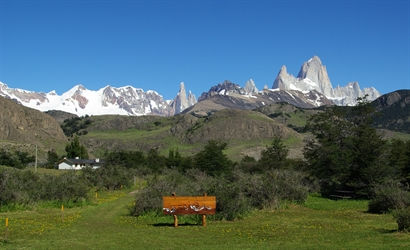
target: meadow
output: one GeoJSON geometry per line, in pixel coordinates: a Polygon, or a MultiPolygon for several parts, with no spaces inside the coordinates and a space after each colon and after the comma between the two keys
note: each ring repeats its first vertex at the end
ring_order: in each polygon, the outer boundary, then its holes
{"type": "Polygon", "coordinates": [[[371,214],[366,212],[368,200],[330,200],[312,194],[304,204],[298,205],[290,203],[282,205],[279,209],[253,211],[242,220],[230,221],[208,221],[208,227],[202,227],[193,217],[179,216],[180,227],[174,229],[172,216],[161,216],[147,215],[139,217],[130,216],[128,208],[133,205],[135,193],[128,190],[100,192],[89,204],[82,207],[65,208],[63,213],[60,208],[46,207],[37,207],[24,211],[16,211],[0,213],[1,232],[0,247],[6,249],[146,249],[251,249],[288,248],[309,249],[316,248],[339,249],[353,248],[362,249],[374,248],[381,249],[408,249],[410,245],[410,234],[397,232],[397,225],[391,214],[371,214]],[[9,229],[7,241],[4,237],[5,217],[9,218],[9,229]]]}

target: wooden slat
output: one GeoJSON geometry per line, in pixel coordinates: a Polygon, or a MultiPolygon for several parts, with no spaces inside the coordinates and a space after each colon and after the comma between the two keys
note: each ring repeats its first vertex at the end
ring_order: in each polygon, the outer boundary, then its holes
{"type": "Polygon", "coordinates": [[[216,196],[163,196],[163,214],[171,214],[175,215],[184,214],[215,214],[216,208],[216,196]]]}

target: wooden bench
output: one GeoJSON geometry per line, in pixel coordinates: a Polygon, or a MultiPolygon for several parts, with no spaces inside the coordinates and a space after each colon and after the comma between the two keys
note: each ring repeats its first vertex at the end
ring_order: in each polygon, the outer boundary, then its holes
{"type": "Polygon", "coordinates": [[[202,215],[202,225],[206,227],[206,215],[210,215],[215,214],[216,210],[216,196],[207,196],[206,193],[202,196],[176,196],[174,192],[171,196],[163,196],[163,213],[167,215],[173,215],[174,219],[174,226],[178,228],[178,220],[177,215],[192,214],[198,214],[202,215]]]}

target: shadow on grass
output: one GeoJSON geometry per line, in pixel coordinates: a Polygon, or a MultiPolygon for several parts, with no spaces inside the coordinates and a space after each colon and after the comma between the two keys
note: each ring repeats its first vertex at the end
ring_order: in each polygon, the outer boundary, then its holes
{"type": "Polygon", "coordinates": [[[384,234],[390,234],[398,232],[398,230],[396,229],[391,229],[379,228],[375,230],[378,232],[384,234]]]}
{"type": "MultiPolygon", "coordinates": [[[[157,223],[155,224],[151,224],[155,227],[174,227],[174,223],[157,223]]],[[[193,223],[181,223],[183,224],[178,224],[178,227],[191,226],[202,226],[201,224],[193,223]]]]}

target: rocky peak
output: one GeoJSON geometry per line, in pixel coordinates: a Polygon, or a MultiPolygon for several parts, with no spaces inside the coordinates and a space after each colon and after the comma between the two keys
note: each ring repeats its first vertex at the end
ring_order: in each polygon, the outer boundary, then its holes
{"type": "Polygon", "coordinates": [[[180,82],[180,88],[178,94],[178,95],[180,98],[181,99],[181,103],[185,105],[186,107],[187,105],[187,99],[185,87],[184,82],[180,82]]]}
{"type": "Polygon", "coordinates": [[[297,80],[295,77],[289,74],[288,75],[287,69],[285,65],[283,65],[280,70],[272,86],[273,89],[289,90],[291,89],[291,84],[295,84],[297,80]]]}
{"type": "Polygon", "coordinates": [[[196,99],[196,98],[189,90],[189,94],[187,98],[184,82],[181,82],[180,85],[180,89],[173,101],[171,105],[172,107],[172,112],[170,113],[176,114],[180,113],[187,108],[193,105],[197,102],[196,99]]]}
{"type": "Polygon", "coordinates": [[[258,92],[258,89],[257,89],[255,84],[253,80],[254,79],[249,79],[245,84],[244,90],[247,95],[251,95],[258,92]]]}
{"type": "Polygon", "coordinates": [[[328,76],[326,66],[322,65],[322,63],[319,57],[318,56],[314,56],[314,57],[308,60],[307,62],[303,63],[303,64],[299,72],[298,77],[300,79],[308,79],[313,82],[318,84],[313,88],[320,92],[327,96],[331,96],[333,95],[332,90],[332,85],[328,76]]]}
{"type": "Polygon", "coordinates": [[[287,67],[284,65],[283,64],[280,70],[279,75],[288,74],[287,71],[287,67]]]}
{"type": "Polygon", "coordinates": [[[174,104],[173,106],[175,114],[177,114],[181,112],[188,107],[188,100],[186,94],[185,85],[184,87],[184,82],[181,82],[180,84],[180,88],[178,93],[174,100],[174,104]]]}
{"type": "Polygon", "coordinates": [[[191,106],[197,103],[197,101],[195,95],[190,91],[189,90],[188,99],[188,105],[191,106]]]}
{"type": "Polygon", "coordinates": [[[245,95],[245,92],[243,88],[242,88],[237,84],[233,83],[228,80],[226,80],[223,82],[218,84],[218,85],[211,87],[209,91],[207,92],[202,93],[201,97],[200,95],[198,102],[199,101],[206,99],[215,95],[229,95],[234,94],[245,95]]]}
{"type": "Polygon", "coordinates": [[[332,85],[328,76],[326,66],[323,65],[321,59],[317,56],[315,56],[303,63],[299,72],[297,78],[287,72],[286,66],[282,66],[275,80],[272,88],[283,90],[296,90],[304,92],[302,93],[307,93],[311,91],[316,91],[324,95],[338,105],[355,105],[357,97],[364,96],[366,93],[369,97],[368,100],[373,100],[380,96],[379,92],[373,88],[370,88],[361,90],[359,84],[356,82],[352,82],[343,87],[338,87],[333,89],[332,85]]]}

